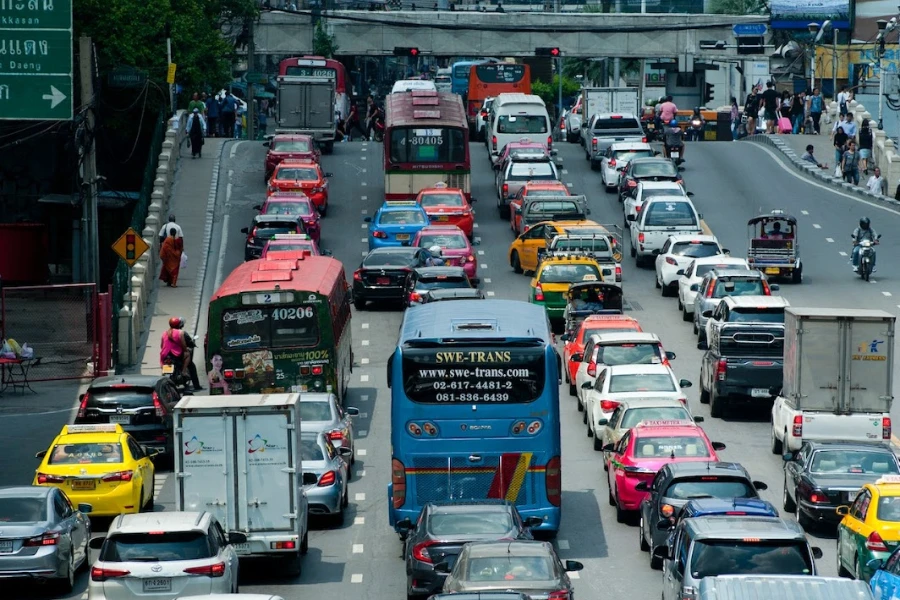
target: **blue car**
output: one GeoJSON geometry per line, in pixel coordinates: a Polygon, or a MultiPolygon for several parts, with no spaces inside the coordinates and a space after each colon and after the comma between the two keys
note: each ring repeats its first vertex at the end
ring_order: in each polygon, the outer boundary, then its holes
{"type": "Polygon", "coordinates": [[[867,566],[875,570],[869,582],[875,600],[889,600],[900,597],[900,551],[900,546],[897,546],[886,561],[879,559],[874,559],[870,560],[867,566]]]}
{"type": "Polygon", "coordinates": [[[370,251],[378,248],[404,246],[409,246],[418,232],[429,224],[429,220],[425,210],[414,201],[386,201],[378,210],[373,217],[367,217],[363,220],[368,224],[368,245],[370,251]]]}

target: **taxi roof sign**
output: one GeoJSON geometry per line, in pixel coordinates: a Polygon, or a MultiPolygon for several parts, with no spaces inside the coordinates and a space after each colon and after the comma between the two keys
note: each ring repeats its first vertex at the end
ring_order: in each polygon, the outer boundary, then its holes
{"type": "Polygon", "coordinates": [[[278,234],[274,235],[271,239],[277,241],[283,241],[287,240],[291,241],[298,240],[309,240],[311,239],[308,234],[290,233],[284,234],[278,234]]]}
{"type": "Polygon", "coordinates": [[[653,427],[676,426],[687,426],[694,425],[693,421],[683,419],[681,420],[645,420],[638,423],[638,426],[643,427],[653,427]]]}
{"type": "Polygon", "coordinates": [[[444,189],[448,188],[448,186],[446,182],[441,181],[436,183],[432,186],[435,189],[444,189]]]}
{"type": "Polygon", "coordinates": [[[900,475],[884,475],[875,482],[876,485],[883,484],[900,484],[900,475]]]}
{"type": "Polygon", "coordinates": [[[62,435],[93,433],[124,433],[123,427],[119,424],[81,424],[77,425],[67,425],[63,427],[62,435]]]}

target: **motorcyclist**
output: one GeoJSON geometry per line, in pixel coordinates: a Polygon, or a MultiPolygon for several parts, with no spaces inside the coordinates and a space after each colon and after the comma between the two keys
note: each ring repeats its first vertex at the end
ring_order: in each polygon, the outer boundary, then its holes
{"type": "Polygon", "coordinates": [[[431,255],[426,261],[426,266],[444,266],[445,262],[442,257],[442,251],[439,246],[435,245],[428,249],[431,255]]]}
{"type": "Polygon", "coordinates": [[[688,141],[700,141],[702,138],[702,133],[705,126],[705,121],[702,116],[700,107],[694,108],[690,123],[687,132],[687,137],[688,141]]]}
{"type": "Polygon", "coordinates": [[[681,153],[681,158],[684,158],[684,134],[676,119],[672,119],[665,130],[664,145],[665,156],[671,159],[671,151],[676,150],[681,153]]]}
{"type": "Polygon", "coordinates": [[[196,344],[190,334],[183,330],[185,323],[184,319],[180,317],[180,330],[182,331],[189,353],[187,357],[187,365],[192,384],[193,391],[201,391],[204,389],[199,380],[197,368],[194,362],[194,357],[196,346],[196,344]]]}
{"type": "MultiPolygon", "coordinates": [[[[878,240],[878,235],[870,225],[870,218],[864,217],[859,220],[859,226],[855,228],[851,236],[853,242],[852,257],[853,271],[858,273],[859,261],[859,256],[861,248],[859,243],[865,240],[874,243],[878,240]]],[[[871,265],[872,267],[871,272],[875,272],[876,254],[872,248],[871,265]]]]}
{"type": "Polygon", "coordinates": [[[183,320],[179,317],[171,317],[168,323],[169,327],[167,331],[162,334],[160,348],[160,366],[164,366],[167,361],[171,361],[174,366],[176,372],[181,372],[186,379],[190,376],[187,365],[191,362],[191,352],[182,329],[183,325],[183,320]]]}

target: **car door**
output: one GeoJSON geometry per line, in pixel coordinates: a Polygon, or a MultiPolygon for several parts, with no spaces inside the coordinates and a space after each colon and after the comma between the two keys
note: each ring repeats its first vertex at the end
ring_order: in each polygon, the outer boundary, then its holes
{"type": "Polygon", "coordinates": [[[792,456],[791,461],[784,461],[785,481],[785,495],[789,498],[793,498],[796,502],[796,489],[806,465],[810,452],[808,444],[804,443],[798,451],[792,456]]]}
{"type": "Polygon", "coordinates": [[[608,369],[604,368],[599,373],[593,387],[590,391],[585,407],[587,422],[591,428],[601,413],[599,406],[600,399],[604,397],[608,376],[608,369]]]}
{"type": "Polygon", "coordinates": [[[587,382],[592,380],[593,378],[587,374],[587,367],[590,362],[595,350],[596,342],[592,337],[585,345],[581,360],[577,370],[575,383],[578,397],[583,399],[587,395],[582,389],[582,385],[587,382]]]}
{"type": "Polygon", "coordinates": [[[522,256],[520,260],[523,270],[532,272],[537,269],[538,261],[538,251],[546,247],[545,237],[546,225],[542,224],[538,224],[531,228],[520,236],[523,242],[522,247],[522,256]]]}
{"type": "Polygon", "coordinates": [[[68,537],[72,545],[71,550],[76,567],[85,557],[86,546],[85,541],[86,532],[84,522],[79,523],[76,512],[68,499],[60,489],[52,491],[52,505],[55,518],[61,537],[68,537]]]}
{"type": "Polygon", "coordinates": [[[142,505],[147,503],[153,497],[155,484],[154,479],[154,466],[144,450],[134,439],[129,437],[127,441],[128,449],[132,456],[136,464],[136,468],[141,478],[144,495],[141,499],[142,505]]]}
{"type": "Polygon", "coordinates": [[[655,258],[655,269],[658,274],[662,273],[661,272],[661,263],[664,263],[665,259],[665,256],[669,251],[672,245],[672,241],[671,238],[667,238],[662,247],[659,253],[655,258]]]}
{"type": "Polygon", "coordinates": [[[840,560],[848,570],[853,570],[853,560],[857,555],[857,548],[861,541],[863,545],[868,534],[868,529],[865,522],[872,496],[868,489],[863,489],[857,496],[850,508],[849,514],[842,520],[838,528],[838,547],[840,551],[840,560]]]}

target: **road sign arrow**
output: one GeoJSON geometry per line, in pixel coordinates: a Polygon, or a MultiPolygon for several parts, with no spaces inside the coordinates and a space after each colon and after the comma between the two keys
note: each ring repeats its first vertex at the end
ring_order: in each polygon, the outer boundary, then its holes
{"type": "Polygon", "coordinates": [[[42,95],[42,99],[51,101],[50,109],[53,109],[67,98],[67,96],[54,86],[50,86],[51,93],[42,95]]]}

